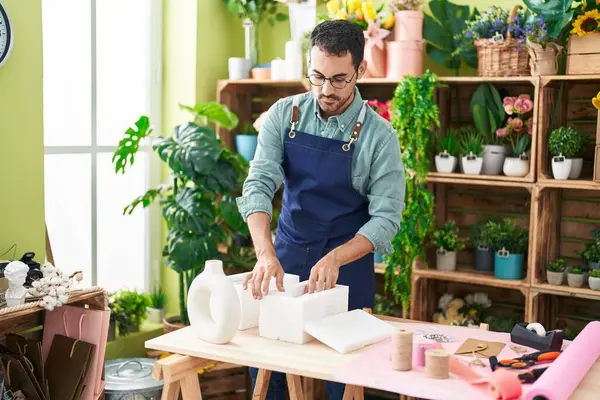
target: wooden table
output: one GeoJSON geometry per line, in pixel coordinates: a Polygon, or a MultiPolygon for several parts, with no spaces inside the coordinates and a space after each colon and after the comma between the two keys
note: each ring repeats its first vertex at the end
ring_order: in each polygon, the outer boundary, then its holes
{"type": "MultiPolygon", "coordinates": [[[[238,332],[232,341],[225,345],[211,344],[196,338],[191,327],[187,327],[144,342],[147,348],[174,353],[170,357],[157,361],[154,370],[154,378],[165,382],[162,399],[177,399],[180,391],[184,400],[193,399],[202,399],[196,371],[216,361],[259,368],[260,372],[258,376],[253,398],[264,399],[271,370],[286,373],[291,399],[305,399],[300,382],[300,376],[304,377],[325,380],[333,380],[333,376],[345,365],[359,357],[361,353],[369,350],[371,346],[346,354],[341,354],[320,342],[315,340],[303,345],[299,345],[259,337],[257,328],[238,332]]],[[[570,400],[586,400],[597,399],[600,392],[600,361],[598,361],[580,384],[570,400]]],[[[362,397],[362,388],[347,385],[344,400],[362,397]]],[[[412,323],[421,322],[378,316],[394,325],[408,322],[412,323]]]]}

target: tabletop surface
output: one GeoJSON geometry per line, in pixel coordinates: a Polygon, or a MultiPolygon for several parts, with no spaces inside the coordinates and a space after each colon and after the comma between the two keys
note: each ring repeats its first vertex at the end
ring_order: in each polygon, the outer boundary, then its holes
{"type": "MultiPolygon", "coordinates": [[[[341,354],[317,340],[301,345],[259,337],[258,328],[254,328],[242,331],[238,331],[230,343],[219,345],[206,342],[198,338],[193,327],[189,326],[184,328],[168,333],[145,342],[146,348],[252,367],[293,374],[325,380],[331,380],[334,375],[347,364],[359,357],[362,353],[370,350],[372,345],[347,354],[341,354]]],[[[600,359],[595,364],[581,382],[570,400],[585,400],[595,398],[600,390],[600,359]]],[[[414,321],[394,319],[387,319],[390,324],[399,327],[408,324],[420,323],[420,321],[414,321]]],[[[473,329],[474,337],[478,330],[473,329]]],[[[422,324],[425,325],[436,326],[436,324],[422,324]]]]}

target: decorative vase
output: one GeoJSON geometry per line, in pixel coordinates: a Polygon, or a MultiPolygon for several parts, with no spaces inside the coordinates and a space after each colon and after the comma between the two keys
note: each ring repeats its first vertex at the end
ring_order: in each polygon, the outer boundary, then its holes
{"type": "Polygon", "coordinates": [[[161,324],[163,320],[166,316],[166,308],[159,309],[150,307],[148,307],[147,310],[147,317],[148,321],[152,323],[161,324]]]}
{"type": "Polygon", "coordinates": [[[479,175],[481,172],[483,164],[483,157],[477,157],[473,155],[469,155],[461,158],[461,163],[464,174],[471,175],[479,175]]]}
{"type": "Polygon", "coordinates": [[[528,174],[529,170],[529,160],[525,158],[521,157],[506,157],[504,161],[503,171],[506,176],[517,177],[522,177],[528,174]]]}
{"type": "Polygon", "coordinates": [[[257,135],[251,134],[235,134],[236,148],[237,152],[247,161],[251,161],[254,157],[257,145],[257,135]]]}
{"type": "Polygon", "coordinates": [[[423,75],[424,49],[424,41],[385,41],[387,65],[386,66],[386,78],[393,80],[401,80],[408,75],[416,77],[423,75]]]}
{"type": "Polygon", "coordinates": [[[552,170],[554,178],[560,180],[568,179],[570,173],[572,168],[572,160],[568,159],[561,155],[552,157],[552,170]]]}
{"type": "Polygon", "coordinates": [[[187,308],[190,324],[197,337],[210,343],[223,344],[230,342],[237,332],[241,315],[241,307],[236,289],[231,281],[224,273],[222,260],[208,260],[205,264],[204,271],[195,278],[189,288],[187,302],[187,308]]]}
{"type": "Polygon", "coordinates": [[[437,270],[446,271],[456,271],[456,251],[447,251],[443,249],[438,249],[436,253],[436,259],[437,257],[436,266],[437,270]]]}
{"type": "Polygon", "coordinates": [[[501,145],[484,145],[484,150],[482,168],[482,174],[487,175],[499,175],[503,168],[504,161],[506,156],[506,150],[505,146],[501,145]]]}
{"type": "Polygon", "coordinates": [[[600,278],[596,277],[590,277],[589,276],[588,281],[590,288],[597,291],[600,290],[600,278]]]}
{"type": "Polygon", "coordinates": [[[487,246],[477,246],[475,250],[474,261],[475,269],[479,271],[492,272],[494,271],[494,250],[487,246]]]}
{"type": "Polygon", "coordinates": [[[568,179],[579,179],[580,176],[582,171],[583,162],[583,158],[574,158],[570,159],[567,159],[572,161],[571,165],[571,169],[569,174],[568,179]]]}
{"type": "Polygon", "coordinates": [[[394,35],[394,41],[421,41],[423,38],[423,29],[424,13],[419,10],[403,10],[395,12],[394,35]]]}
{"type": "Polygon", "coordinates": [[[228,61],[229,80],[235,80],[248,79],[250,76],[251,65],[250,64],[250,60],[245,58],[239,57],[231,57],[228,61]]]}
{"type": "Polygon", "coordinates": [[[564,280],[565,273],[564,272],[560,272],[550,271],[546,271],[547,280],[550,285],[554,285],[559,286],[563,284],[564,280]]]}
{"type": "Polygon", "coordinates": [[[568,273],[568,285],[571,287],[577,288],[581,288],[583,285],[585,277],[584,274],[574,274],[568,273]]]}
{"type": "Polygon", "coordinates": [[[588,261],[588,267],[590,270],[595,269],[600,269],[600,262],[596,261],[588,261]]]}
{"type": "Polygon", "coordinates": [[[530,57],[529,61],[531,69],[531,76],[550,75],[557,75],[559,65],[558,60],[558,55],[562,52],[563,47],[554,43],[548,43],[545,50],[541,45],[527,41],[528,52],[530,57]]]}
{"type": "Polygon", "coordinates": [[[496,278],[507,280],[519,280],[523,278],[524,254],[512,254],[504,249],[503,249],[496,252],[494,256],[494,273],[496,278]]]}
{"type": "Polygon", "coordinates": [[[367,62],[367,68],[363,77],[366,78],[384,78],[386,75],[386,65],[387,61],[386,52],[386,47],[382,41],[383,48],[379,48],[376,44],[369,43],[367,40],[364,51],[364,58],[367,62]]]}
{"type": "Polygon", "coordinates": [[[259,26],[250,19],[244,19],[243,25],[245,32],[245,58],[250,60],[250,67],[252,68],[258,64],[259,60],[258,42],[259,26]]]}
{"type": "Polygon", "coordinates": [[[441,173],[452,173],[456,166],[457,162],[457,158],[446,153],[442,153],[435,156],[435,163],[437,171],[441,173]]]}

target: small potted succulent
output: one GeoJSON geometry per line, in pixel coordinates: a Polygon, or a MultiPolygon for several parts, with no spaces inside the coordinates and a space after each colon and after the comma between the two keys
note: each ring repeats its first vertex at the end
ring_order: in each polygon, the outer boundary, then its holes
{"type": "Polygon", "coordinates": [[[586,243],[585,247],[583,252],[576,251],[576,254],[579,254],[583,259],[587,261],[589,270],[600,269],[600,231],[594,231],[592,240],[586,243]]]}
{"type": "Polygon", "coordinates": [[[547,266],[546,274],[548,283],[552,285],[558,285],[556,286],[562,285],[564,280],[565,272],[568,266],[567,262],[564,259],[560,258],[554,261],[547,266]]]}
{"type": "Polygon", "coordinates": [[[583,269],[578,267],[574,267],[574,268],[569,269],[567,278],[568,280],[568,285],[571,287],[577,288],[581,288],[583,286],[585,278],[584,271],[583,269]]]}
{"type": "Polygon", "coordinates": [[[489,225],[488,221],[480,221],[470,226],[469,243],[474,250],[474,265],[476,270],[482,271],[493,272],[494,270],[494,250],[492,246],[493,245],[489,230],[489,225]]]}
{"type": "Polygon", "coordinates": [[[566,126],[562,126],[552,131],[549,136],[548,148],[550,153],[552,156],[552,170],[554,179],[568,179],[571,172],[573,162],[573,158],[580,150],[580,136],[578,132],[572,128],[566,126]]]}
{"type": "Polygon", "coordinates": [[[529,241],[529,233],[528,229],[518,227],[514,219],[505,218],[499,222],[489,222],[490,234],[495,251],[494,260],[494,274],[498,279],[517,280],[522,279],[524,275],[524,260],[527,253],[529,241]]]}
{"type": "Polygon", "coordinates": [[[447,271],[452,271],[456,270],[456,255],[457,251],[462,250],[464,246],[464,242],[458,235],[459,229],[454,220],[449,220],[440,228],[434,231],[433,237],[436,248],[436,266],[438,270],[447,271]]]}
{"type": "Polygon", "coordinates": [[[588,282],[591,289],[595,290],[600,291],[600,269],[589,270],[589,275],[588,282]]]}
{"type": "Polygon", "coordinates": [[[437,142],[438,153],[435,157],[435,163],[437,171],[441,173],[452,173],[456,167],[457,163],[458,146],[456,134],[452,131],[448,131],[445,136],[437,142]]]}
{"type": "Polygon", "coordinates": [[[147,310],[148,312],[148,321],[158,324],[162,324],[163,319],[166,317],[166,293],[160,287],[156,287],[150,294],[150,303],[147,310]]]}
{"type": "Polygon", "coordinates": [[[483,137],[475,132],[465,132],[460,138],[460,150],[462,155],[461,160],[461,166],[464,173],[468,175],[479,175],[481,172],[483,164],[483,155],[484,151],[483,144],[483,137]]]}

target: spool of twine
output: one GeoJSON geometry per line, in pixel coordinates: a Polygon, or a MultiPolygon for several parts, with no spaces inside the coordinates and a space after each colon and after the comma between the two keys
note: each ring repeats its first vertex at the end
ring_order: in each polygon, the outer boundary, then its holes
{"type": "Polygon", "coordinates": [[[407,371],[412,369],[413,345],[413,335],[412,331],[398,330],[392,333],[392,369],[402,371],[407,371]]]}
{"type": "Polygon", "coordinates": [[[449,355],[445,350],[441,349],[429,349],[425,351],[426,362],[425,360],[426,373],[428,377],[436,379],[444,379],[449,378],[449,355]]]}

